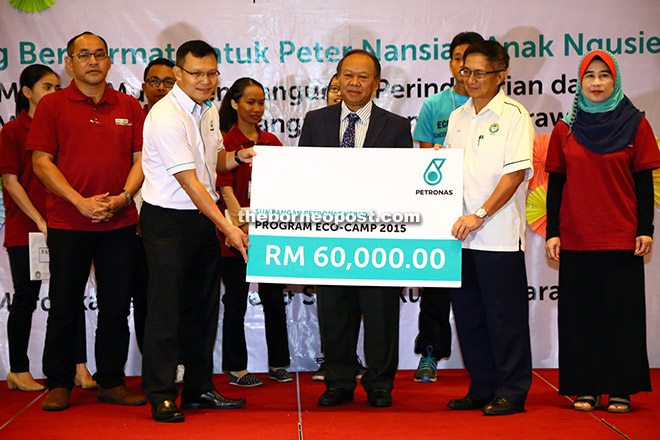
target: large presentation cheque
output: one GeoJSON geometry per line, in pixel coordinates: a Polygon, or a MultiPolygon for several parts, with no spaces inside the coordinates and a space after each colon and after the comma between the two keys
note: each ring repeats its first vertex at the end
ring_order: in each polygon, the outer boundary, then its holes
{"type": "Polygon", "coordinates": [[[251,244],[248,253],[247,281],[297,284],[459,287],[461,282],[461,243],[451,236],[452,225],[462,213],[463,150],[376,148],[355,149],[257,146],[252,173],[250,210],[242,210],[243,217],[250,216],[249,236],[251,244]]]}

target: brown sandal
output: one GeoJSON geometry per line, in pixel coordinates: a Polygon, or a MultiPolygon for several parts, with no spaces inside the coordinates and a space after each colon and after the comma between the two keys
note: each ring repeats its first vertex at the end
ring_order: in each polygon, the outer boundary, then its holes
{"type": "Polygon", "coordinates": [[[592,411],[600,406],[601,396],[594,397],[593,395],[581,395],[576,398],[573,405],[575,410],[588,412],[592,411]]]}
{"type": "Polygon", "coordinates": [[[631,402],[629,398],[625,397],[610,396],[608,403],[607,411],[611,413],[626,413],[630,411],[631,407],[631,402]]]}

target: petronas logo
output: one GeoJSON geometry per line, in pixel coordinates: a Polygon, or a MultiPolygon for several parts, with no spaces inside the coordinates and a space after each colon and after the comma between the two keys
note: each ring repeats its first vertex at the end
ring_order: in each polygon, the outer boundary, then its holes
{"type": "Polygon", "coordinates": [[[25,12],[32,13],[41,11],[47,9],[53,5],[57,0],[8,0],[11,5],[20,10],[25,12]]]}
{"type": "Polygon", "coordinates": [[[439,184],[442,179],[442,174],[440,169],[446,160],[445,158],[439,158],[435,159],[432,159],[424,174],[424,179],[426,183],[433,186],[439,184]]]}

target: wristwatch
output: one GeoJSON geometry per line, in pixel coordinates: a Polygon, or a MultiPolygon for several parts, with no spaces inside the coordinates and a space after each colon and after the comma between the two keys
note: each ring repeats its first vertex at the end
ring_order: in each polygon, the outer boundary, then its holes
{"type": "Polygon", "coordinates": [[[238,151],[240,150],[236,150],[234,155],[234,159],[239,165],[243,165],[244,163],[240,158],[238,154],[238,151]]]}
{"type": "Polygon", "coordinates": [[[127,190],[124,189],[123,192],[127,200],[127,205],[131,205],[130,204],[132,200],[132,196],[131,193],[127,190]]]}
{"type": "Polygon", "coordinates": [[[488,216],[486,209],[485,209],[482,207],[477,210],[476,210],[474,214],[477,218],[484,219],[488,216]]]}

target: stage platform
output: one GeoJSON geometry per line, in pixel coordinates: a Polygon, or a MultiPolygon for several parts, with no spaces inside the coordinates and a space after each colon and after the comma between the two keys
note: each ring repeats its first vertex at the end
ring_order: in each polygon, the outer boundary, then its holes
{"type": "MultiPolygon", "coordinates": [[[[319,408],[316,401],[324,389],[323,383],[313,382],[309,372],[295,374],[293,383],[282,384],[267,379],[267,375],[257,374],[265,381],[264,386],[246,389],[227,385],[227,375],[213,376],[218,390],[229,397],[245,397],[248,402],[244,409],[219,411],[203,410],[186,411],[185,423],[171,424],[157,423],[150,419],[150,406],[124,407],[98,403],[95,392],[75,388],[71,397],[71,407],[66,411],[54,413],[45,412],[39,407],[46,393],[30,393],[8,390],[5,382],[0,382],[0,440],[65,439],[69,440],[192,439],[212,438],[238,440],[352,439],[422,439],[426,438],[469,439],[643,439],[660,439],[660,370],[654,369],[651,376],[655,393],[643,393],[633,396],[633,410],[627,414],[609,414],[603,407],[590,413],[573,411],[571,400],[557,394],[557,370],[535,370],[533,383],[524,413],[509,416],[491,417],[482,415],[480,411],[451,411],[446,406],[447,401],[466,394],[469,378],[464,370],[439,370],[437,383],[423,384],[413,382],[413,371],[399,371],[396,378],[391,408],[378,409],[370,407],[366,401],[366,393],[358,385],[354,402],[335,408],[319,408]]],[[[135,392],[140,389],[140,377],[129,377],[126,385],[135,392]]]]}

